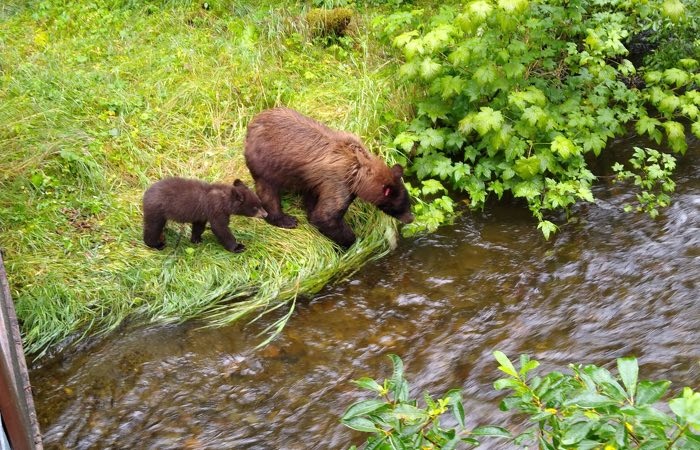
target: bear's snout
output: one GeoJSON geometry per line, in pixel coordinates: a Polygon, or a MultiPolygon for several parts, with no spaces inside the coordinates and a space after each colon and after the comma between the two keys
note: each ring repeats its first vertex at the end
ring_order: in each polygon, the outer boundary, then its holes
{"type": "Polygon", "coordinates": [[[414,220],[414,215],[409,211],[396,218],[405,224],[409,224],[413,222],[414,220]]]}

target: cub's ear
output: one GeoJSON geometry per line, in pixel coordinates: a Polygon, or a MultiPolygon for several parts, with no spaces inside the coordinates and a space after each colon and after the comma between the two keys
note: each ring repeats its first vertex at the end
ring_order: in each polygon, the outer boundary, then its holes
{"type": "Polygon", "coordinates": [[[391,169],[391,171],[392,175],[395,180],[400,180],[403,175],[403,169],[399,164],[395,164],[391,169]]]}
{"type": "Polygon", "coordinates": [[[242,203],[244,199],[243,194],[238,188],[239,188],[242,183],[241,184],[239,180],[235,180],[239,182],[239,186],[234,183],[234,185],[231,189],[231,197],[234,202],[237,202],[242,203]]]}
{"type": "Polygon", "coordinates": [[[240,180],[240,179],[236,179],[233,183],[233,186],[241,186],[245,184],[240,180]]]}

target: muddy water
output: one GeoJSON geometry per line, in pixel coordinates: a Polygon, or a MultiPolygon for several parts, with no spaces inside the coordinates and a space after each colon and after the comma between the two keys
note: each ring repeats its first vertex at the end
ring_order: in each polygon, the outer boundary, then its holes
{"type": "MultiPolygon", "coordinates": [[[[300,303],[280,338],[263,350],[250,350],[258,341],[255,335],[275,319],[266,317],[258,323],[214,330],[198,329],[195,324],[125,331],[92,348],[34,368],[31,374],[35,390],[35,400],[47,448],[180,449],[339,449],[360,441],[360,435],[341,426],[337,418],[348,405],[366,395],[349,382],[362,376],[384,377],[390,374],[389,352],[403,357],[413,394],[420,395],[425,390],[437,394],[462,386],[471,426],[478,423],[516,424],[520,421],[497,411],[499,395],[490,388],[498,373],[491,352],[498,348],[512,357],[525,352],[542,362],[543,370],[565,370],[569,362],[594,363],[611,367],[616,357],[635,354],[640,360],[642,379],[670,379],[675,393],[685,386],[700,387],[700,182],[698,144],[681,170],[673,205],[658,220],[621,212],[621,205],[631,197],[620,189],[601,185],[596,194],[601,201],[577,210],[578,221],[564,226],[550,243],[541,239],[527,212],[514,207],[493,206],[481,214],[469,214],[431,236],[405,241],[388,257],[363,269],[354,277],[300,303]]],[[[509,448],[502,443],[487,441],[482,448],[509,448]]]]}

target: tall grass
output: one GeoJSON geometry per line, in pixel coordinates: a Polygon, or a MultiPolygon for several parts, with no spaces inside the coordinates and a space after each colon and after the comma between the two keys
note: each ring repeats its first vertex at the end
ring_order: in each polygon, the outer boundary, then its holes
{"type": "MultiPolygon", "coordinates": [[[[356,201],[347,215],[360,240],[343,254],[303,219],[296,197],[285,200],[302,225],[293,231],[276,228],[258,220],[234,217],[230,225],[237,238],[248,246],[243,254],[226,253],[209,231],[199,246],[189,243],[189,226],[168,225],[166,250],[156,253],[141,243],[141,194],[151,182],[171,174],[214,181],[251,180],[241,155],[246,124],[258,111],[281,103],[331,124],[360,134],[371,148],[382,153],[383,122],[402,113],[396,87],[370,48],[374,45],[362,22],[357,35],[330,46],[311,40],[300,7],[288,5],[218,2],[214,10],[202,10],[199,2],[133,2],[127,1],[77,2],[45,1],[26,5],[18,0],[0,8],[0,236],[27,351],[38,357],[68,338],[107,332],[127,319],[162,323],[201,318],[216,326],[281,307],[291,307],[297,296],[316,292],[328,282],[387,252],[396,238],[395,222],[368,205],[356,201]]],[[[286,315],[269,329],[277,332],[284,324],[286,315]]]]}

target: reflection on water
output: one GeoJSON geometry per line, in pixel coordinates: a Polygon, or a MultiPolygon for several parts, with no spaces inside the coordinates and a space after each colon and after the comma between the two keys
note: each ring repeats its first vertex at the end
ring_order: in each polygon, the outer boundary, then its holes
{"type": "MultiPolygon", "coordinates": [[[[367,395],[349,382],[362,376],[384,377],[390,374],[389,352],[402,356],[414,396],[426,390],[436,395],[461,385],[472,425],[520,423],[497,410],[499,394],[491,390],[498,373],[491,352],[498,348],[513,357],[526,352],[542,363],[542,371],[566,369],[568,362],[594,363],[612,367],[617,356],[635,355],[640,359],[642,379],[671,379],[674,393],[686,385],[698,388],[700,377],[700,185],[697,175],[700,166],[697,156],[682,171],[673,205],[656,220],[621,212],[621,204],[631,196],[599,187],[597,204],[580,206],[576,223],[565,225],[549,243],[542,240],[526,210],[510,207],[494,207],[481,214],[470,214],[430,236],[404,241],[394,253],[311,300],[300,303],[281,337],[264,349],[252,351],[259,332],[275,319],[267,316],[258,323],[211,330],[189,325],[126,331],[78,355],[72,355],[32,370],[37,408],[47,448],[337,449],[361,442],[361,435],[339,425],[338,419],[347,405],[367,395]]],[[[495,442],[486,442],[483,448],[508,448],[495,442]]]]}

